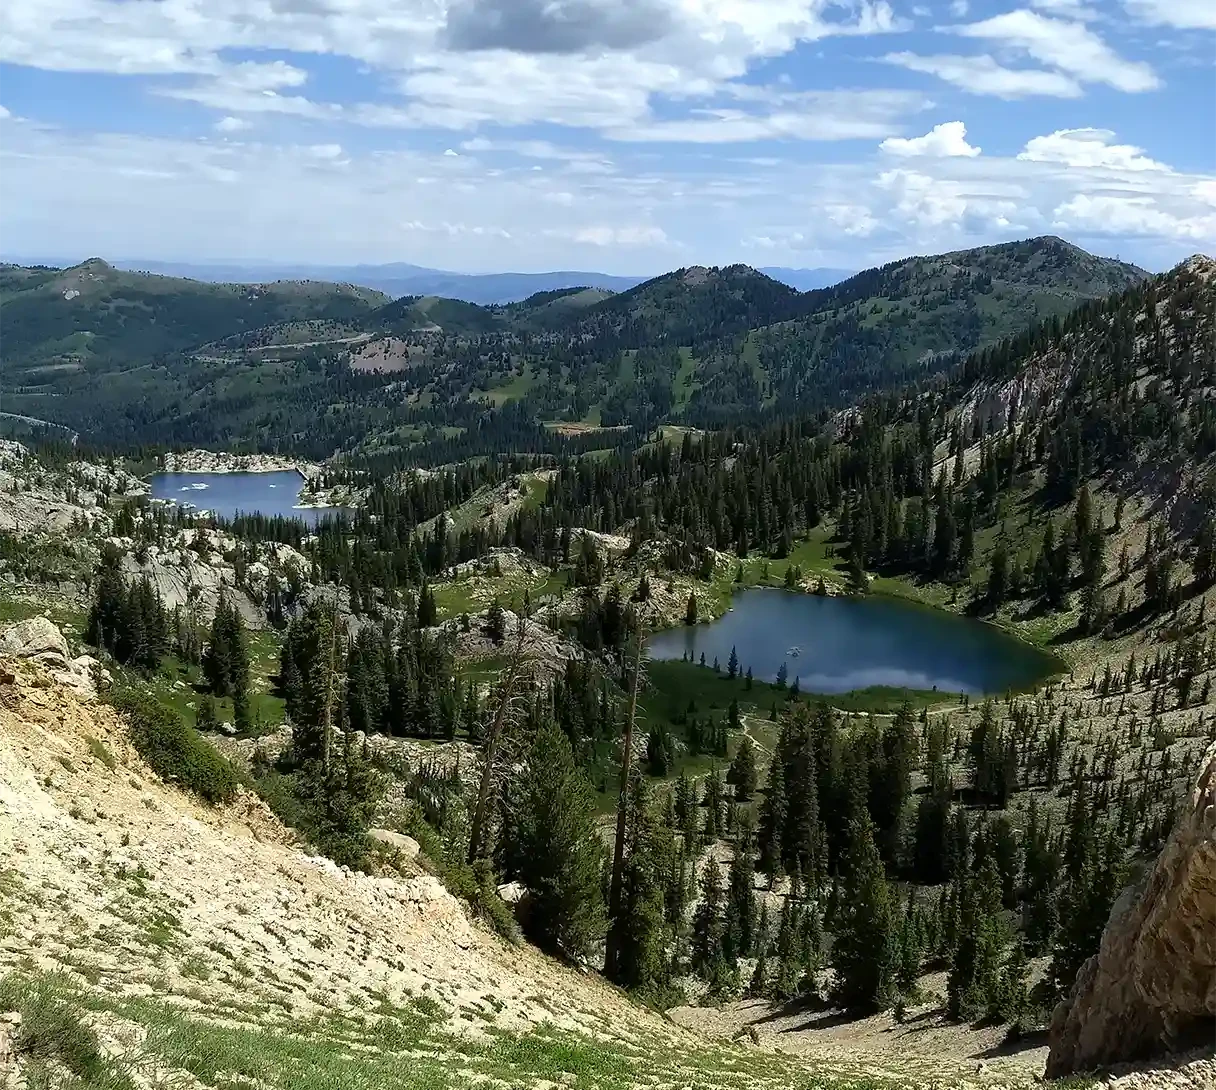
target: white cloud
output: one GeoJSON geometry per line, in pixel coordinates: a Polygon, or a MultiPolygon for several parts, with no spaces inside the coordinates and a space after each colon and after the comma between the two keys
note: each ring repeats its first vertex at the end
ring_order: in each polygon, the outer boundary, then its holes
{"type": "Polygon", "coordinates": [[[449,238],[466,237],[477,239],[491,239],[510,240],[513,236],[509,231],[496,226],[445,221],[435,222],[425,222],[417,220],[410,220],[399,225],[406,231],[445,236],[449,238]]]}
{"type": "Polygon", "coordinates": [[[249,130],[253,127],[251,122],[245,119],[229,115],[222,118],[216,122],[213,127],[217,131],[224,133],[232,133],[249,130]]]}
{"type": "Polygon", "coordinates": [[[1092,168],[1106,168],[1121,171],[1161,171],[1169,169],[1164,165],[1145,156],[1142,149],[1131,145],[1110,143],[1116,135],[1109,130],[1086,128],[1060,130],[1048,135],[1032,138],[1018,156],[1020,160],[1061,163],[1071,167],[1092,168]]]}
{"type": "Polygon", "coordinates": [[[891,195],[894,203],[884,211],[886,223],[893,219],[911,224],[913,235],[926,239],[928,244],[915,246],[918,251],[946,249],[945,237],[955,236],[988,238],[1001,237],[1010,230],[1022,230],[1032,234],[1031,226],[1038,218],[1033,191],[1026,185],[994,172],[994,163],[984,168],[978,160],[953,159],[928,162],[922,170],[895,169],[879,175],[874,187],[891,195]],[[971,162],[979,169],[969,169],[971,162]]]}
{"type": "Polygon", "coordinates": [[[814,141],[878,139],[898,131],[903,117],[932,105],[924,96],[913,92],[873,90],[785,92],[743,84],[731,84],[725,89],[731,98],[747,107],[703,107],[693,110],[690,117],[663,121],[645,120],[629,126],[607,129],[604,134],[615,141],[678,142],[713,144],[792,139],[814,141]]]}
{"type": "Polygon", "coordinates": [[[342,159],[343,155],[343,150],[340,144],[321,144],[308,146],[307,151],[310,156],[318,160],[325,161],[337,161],[342,159]]]}
{"type": "Polygon", "coordinates": [[[844,235],[853,238],[870,236],[881,227],[880,223],[869,208],[863,205],[848,203],[828,203],[823,208],[823,212],[828,222],[841,231],[844,235]]]}
{"type": "Polygon", "coordinates": [[[889,154],[901,157],[925,156],[940,157],[974,157],[980,155],[981,149],[969,144],[966,139],[966,127],[963,121],[953,121],[937,125],[927,134],[914,138],[887,137],[880,145],[880,150],[889,154]]]}
{"type": "Polygon", "coordinates": [[[1002,66],[990,55],[965,56],[949,55],[924,56],[908,52],[890,53],[882,58],[885,62],[914,71],[932,75],[972,93],[1010,99],[1038,96],[1068,98],[1081,97],[1081,84],[1066,74],[1038,69],[1013,69],[1002,66]]]}
{"type": "Polygon", "coordinates": [[[952,0],[950,7],[951,14],[958,18],[965,17],[968,13],[970,6],[968,0],[952,0]]]}
{"type": "Polygon", "coordinates": [[[302,88],[307,81],[308,72],[279,60],[270,63],[244,62],[220,66],[190,85],[157,87],[157,93],[166,97],[195,102],[234,115],[245,113],[266,113],[291,115],[308,118],[337,118],[342,112],[341,107],[313,102],[303,96],[281,94],[280,90],[302,88]]]}
{"type": "Polygon", "coordinates": [[[1088,20],[1097,18],[1098,14],[1094,9],[1078,0],[1030,0],[1032,7],[1053,14],[1081,20],[1088,20]]]}
{"type": "Polygon", "coordinates": [[[1018,9],[975,23],[954,27],[954,32],[965,37],[995,41],[1004,47],[1023,50],[1038,62],[1055,68],[1085,82],[1106,84],[1126,92],[1142,92],[1157,88],[1161,83],[1150,66],[1145,63],[1123,59],[1095,33],[1082,23],[1046,17],[1025,9],[1018,9]]]}
{"type": "Polygon", "coordinates": [[[1216,30],[1216,5],[1210,0],[1124,0],[1124,5],[1131,14],[1150,24],[1168,26],[1180,29],[1195,29],[1216,30]]]}
{"type": "Polygon", "coordinates": [[[580,228],[565,234],[575,242],[592,245],[599,247],[622,246],[632,247],[660,245],[666,245],[669,240],[662,228],[652,225],[628,225],[619,227],[601,226],[592,226],[580,228]]]}
{"type": "Polygon", "coordinates": [[[1057,207],[1054,214],[1054,226],[1067,231],[1084,231],[1096,234],[1116,236],[1133,236],[1138,235],[1169,238],[1187,242],[1211,240],[1216,237],[1216,214],[1181,216],[1158,206],[1151,197],[1133,197],[1080,193],[1057,207]]]}
{"type": "Polygon", "coordinates": [[[877,180],[878,187],[894,194],[896,212],[922,226],[935,227],[958,224],[967,209],[967,202],[951,187],[945,186],[938,180],[919,172],[900,169],[895,169],[881,174],[877,180]]]}
{"type": "Polygon", "coordinates": [[[483,123],[521,125],[535,122],[597,128],[638,128],[653,120],[652,97],[660,95],[687,102],[711,97],[751,71],[758,61],[790,52],[797,44],[839,36],[890,33],[903,27],[887,0],[589,0],[560,4],[539,0],[277,0],[251,5],[245,0],[52,0],[10,0],[0,7],[0,60],[47,69],[199,77],[191,86],[157,85],[158,92],[235,115],[258,112],[376,126],[469,129],[483,123]],[[399,99],[343,106],[304,97],[305,73],[281,61],[227,63],[224,50],[284,50],[306,56],[340,56],[353,60],[399,91],[399,99]]]}
{"type": "Polygon", "coordinates": [[[510,155],[522,158],[564,163],[573,169],[593,168],[597,171],[607,171],[612,169],[612,161],[602,154],[579,149],[560,146],[546,140],[514,140],[490,139],[480,136],[463,141],[460,145],[461,151],[472,154],[510,155]]]}

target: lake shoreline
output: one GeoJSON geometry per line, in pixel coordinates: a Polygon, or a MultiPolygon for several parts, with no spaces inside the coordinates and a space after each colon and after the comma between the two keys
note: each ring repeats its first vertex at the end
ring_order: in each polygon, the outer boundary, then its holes
{"type": "Polygon", "coordinates": [[[979,698],[1038,691],[1069,670],[1066,661],[1003,626],[888,593],[823,596],[799,588],[754,585],[730,588],[730,608],[710,620],[690,626],[673,625],[651,633],[646,642],[650,660],[696,664],[701,656],[725,669],[726,658],[740,647],[747,649],[738,660],[740,671],[752,667],[758,680],[785,683],[830,699],[881,690],[886,700],[892,691],[910,696],[916,704],[960,697],[979,698]],[[777,593],[751,596],[744,592],[762,590],[777,593]]]}
{"type": "Polygon", "coordinates": [[[227,470],[177,470],[154,473],[147,479],[153,502],[172,505],[194,516],[226,519],[257,514],[264,516],[300,520],[311,528],[328,513],[337,514],[350,510],[347,504],[328,502],[327,491],[310,491],[308,479],[296,467],[274,468],[265,464],[258,470],[233,469],[231,462],[227,470]]]}
{"type": "Polygon", "coordinates": [[[279,455],[263,454],[242,454],[196,448],[185,452],[166,452],[159,460],[160,469],[149,475],[147,480],[159,474],[270,474],[296,472],[303,480],[294,509],[304,511],[349,509],[360,505],[359,493],[344,485],[321,487],[319,482],[324,470],[323,464],[279,455]]]}

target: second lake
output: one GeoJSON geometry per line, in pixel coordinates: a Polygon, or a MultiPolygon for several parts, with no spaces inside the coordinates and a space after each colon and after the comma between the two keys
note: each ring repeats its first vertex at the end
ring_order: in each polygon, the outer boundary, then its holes
{"type": "Polygon", "coordinates": [[[171,501],[181,506],[208,511],[218,516],[229,519],[240,513],[300,519],[313,526],[323,517],[335,513],[335,508],[297,508],[304,479],[301,474],[293,470],[271,472],[193,473],[160,473],[149,478],[152,498],[171,501]]]}
{"type": "Polygon", "coordinates": [[[790,684],[797,678],[801,692],[836,693],[876,687],[942,691],[947,693],[996,694],[1033,685],[1061,669],[1060,661],[988,624],[888,597],[842,598],[822,597],[775,589],[751,589],[734,594],[733,609],[714,622],[658,632],[646,642],[651,659],[717,661],[725,671],[733,647],[742,672],[750,668],[757,679],[773,681],[784,662],[790,684]]]}

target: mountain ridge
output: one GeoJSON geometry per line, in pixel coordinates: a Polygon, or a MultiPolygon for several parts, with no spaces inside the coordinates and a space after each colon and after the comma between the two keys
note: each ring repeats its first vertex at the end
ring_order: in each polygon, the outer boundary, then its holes
{"type": "MultiPolygon", "coordinates": [[[[947,254],[901,259],[829,287],[801,293],[747,265],[685,266],[616,293],[577,286],[533,293],[520,302],[486,307],[441,296],[413,294],[393,300],[364,288],[313,281],[280,281],[268,284],[215,284],[121,271],[95,258],[67,270],[0,266],[9,410],[62,424],[87,436],[178,436],[195,446],[308,442],[308,457],[322,457],[365,436],[407,425],[410,444],[435,427],[446,435],[489,434],[482,414],[495,409],[499,424],[534,430],[552,422],[581,428],[678,422],[701,427],[771,411],[839,410],[867,395],[934,378],[964,354],[1145,278],[1144,270],[1097,256],[1050,236],[947,254]]],[[[555,438],[535,431],[529,444],[551,445],[555,438]]]]}
{"type": "MultiPolygon", "coordinates": [[[[443,296],[481,305],[503,305],[519,302],[536,293],[582,287],[621,292],[641,284],[651,277],[568,269],[516,272],[464,273],[401,262],[350,265],[279,262],[125,260],[115,259],[109,263],[118,270],[196,280],[211,283],[260,283],[305,280],[350,284],[382,292],[395,298],[408,295],[443,296]]],[[[800,291],[827,286],[851,275],[849,270],[830,268],[761,267],[757,270],[800,291]]],[[[72,268],[81,262],[13,256],[7,263],[52,268],[72,268]]]]}

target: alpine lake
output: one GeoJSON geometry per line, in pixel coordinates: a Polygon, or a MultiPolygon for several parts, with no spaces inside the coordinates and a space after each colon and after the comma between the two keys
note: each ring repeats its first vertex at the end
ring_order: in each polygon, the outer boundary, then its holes
{"type": "Polygon", "coordinates": [[[149,478],[152,498],[171,502],[184,509],[210,513],[229,520],[239,514],[260,514],[266,516],[298,519],[312,526],[328,515],[336,514],[339,508],[304,508],[297,506],[305,478],[295,470],[267,472],[186,472],[158,473],[149,478]]]}
{"type": "Polygon", "coordinates": [[[801,693],[832,694],[861,693],[940,693],[942,697],[995,695],[1032,688],[1065,668],[1061,660],[989,624],[897,598],[878,595],[863,597],[825,597],[778,589],[749,589],[735,593],[731,610],[712,622],[659,631],[646,644],[650,660],[717,664],[724,673],[734,650],[740,674],[750,669],[757,680],[796,682],[801,693]]]}
{"type": "MultiPolygon", "coordinates": [[[[756,681],[795,683],[802,693],[831,695],[869,693],[897,699],[901,694],[983,696],[1030,689],[1065,668],[1061,660],[989,624],[891,596],[828,597],[772,588],[751,588],[735,593],[730,610],[712,622],[658,631],[646,641],[647,657],[656,662],[718,663],[724,673],[734,650],[740,676],[750,668],[756,681]]],[[[254,513],[299,519],[312,527],[339,508],[303,508],[298,505],[304,478],[294,470],[267,472],[158,473],[150,478],[151,497],[225,518],[254,513]]]]}

